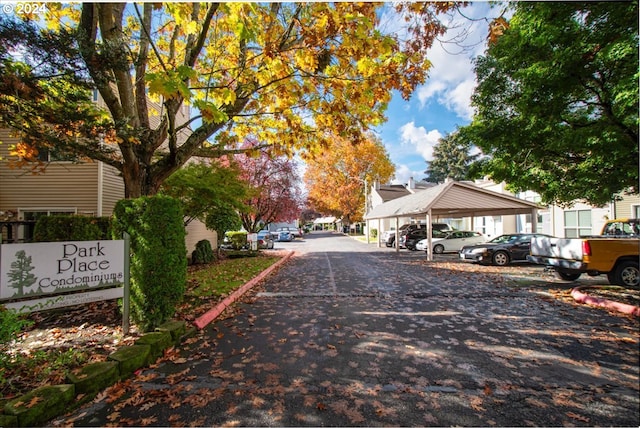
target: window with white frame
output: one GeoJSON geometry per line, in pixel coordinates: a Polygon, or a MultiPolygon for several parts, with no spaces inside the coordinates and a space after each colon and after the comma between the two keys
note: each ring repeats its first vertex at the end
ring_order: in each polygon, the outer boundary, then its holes
{"type": "Polygon", "coordinates": [[[633,217],[637,219],[640,218],[640,205],[633,205],[631,208],[631,210],[633,217]]]}
{"type": "Polygon", "coordinates": [[[591,210],[569,210],[564,212],[564,234],[566,238],[575,238],[592,234],[592,219],[591,210]]]}

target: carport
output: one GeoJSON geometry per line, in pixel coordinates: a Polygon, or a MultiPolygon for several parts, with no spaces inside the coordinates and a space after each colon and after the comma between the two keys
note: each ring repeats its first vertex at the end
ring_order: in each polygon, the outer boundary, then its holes
{"type": "MultiPolygon", "coordinates": [[[[369,221],[378,220],[378,230],[380,230],[380,219],[395,218],[396,243],[399,242],[399,217],[417,216],[424,215],[427,229],[428,248],[432,248],[432,240],[431,226],[433,217],[454,218],[471,217],[473,229],[475,217],[482,216],[531,214],[533,219],[536,219],[537,211],[541,207],[535,203],[504,194],[480,188],[472,184],[454,181],[448,181],[442,184],[405,196],[386,202],[375,207],[364,216],[369,230],[369,221]]],[[[532,232],[536,232],[536,220],[532,222],[532,232]]],[[[427,260],[432,260],[433,256],[429,250],[427,260]]],[[[396,245],[396,251],[399,251],[399,245],[396,245]]],[[[380,242],[378,236],[378,247],[380,242]]]]}

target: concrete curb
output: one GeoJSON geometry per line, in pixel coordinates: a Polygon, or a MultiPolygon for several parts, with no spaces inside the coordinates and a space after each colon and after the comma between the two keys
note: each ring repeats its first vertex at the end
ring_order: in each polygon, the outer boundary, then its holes
{"type": "Polygon", "coordinates": [[[640,317],[640,307],[613,301],[602,298],[600,298],[589,296],[581,291],[588,288],[594,288],[591,286],[581,286],[581,287],[572,288],[571,295],[578,303],[583,303],[591,305],[603,307],[610,310],[615,310],[623,313],[640,317]]]}
{"type": "Polygon", "coordinates": [[[246,292],[269,275],[274,270],[287,261],[295,252],[291,250],[288,254],[255,277],[237,289],[211,309],[201,316],[194,320],[194,324],[198,329],[202,329],[220,315],[226,308],[232,304],[246,292]]]}

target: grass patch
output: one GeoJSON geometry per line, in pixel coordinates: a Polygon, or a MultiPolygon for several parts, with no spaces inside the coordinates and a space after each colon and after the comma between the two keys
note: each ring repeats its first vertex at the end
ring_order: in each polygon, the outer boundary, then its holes
{"type": "Polygon", "coordinates": [[[4,355],[0,356],[0,399],[11,397],[37,387],[52,384],[64,383],[66,372],[71,369],[76,368],[87,362],[89,358],[90,350],[62,349],[54,349],[45,351],[36,351],[28,355],[17,354],[12,356],[4,355]]]}
{"type": "Polygon", "coordinates": [[[189,281],[191,285],[187,294],[196,297],[218,297],[225,296],[256,276],[279,260],[280,257],[264,255],[241,258],[229,258],[215,263],[191,273],[189,281]]]}

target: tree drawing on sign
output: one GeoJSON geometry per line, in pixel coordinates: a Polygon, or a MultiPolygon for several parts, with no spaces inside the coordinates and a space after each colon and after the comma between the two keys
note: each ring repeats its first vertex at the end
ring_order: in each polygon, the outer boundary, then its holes
{"type": "Polygon", "coordinates": [[[24,295],[24,289],[30,287],[37,281],[37,277],[31,272],[35,267],[31,264],[32,260],[31,256],[27,256],[24,250],[21,250],[15,253],[16,260],[10,264],[11,267],[7,275],[10,278],[9,287],[14,288],[18,290],[14,297],[19,297],[24,295]]]}

